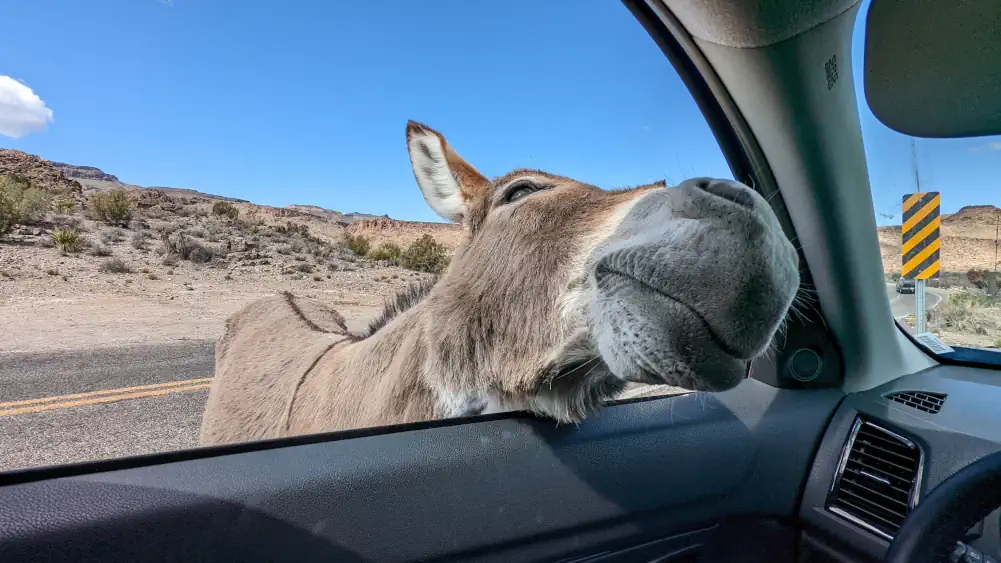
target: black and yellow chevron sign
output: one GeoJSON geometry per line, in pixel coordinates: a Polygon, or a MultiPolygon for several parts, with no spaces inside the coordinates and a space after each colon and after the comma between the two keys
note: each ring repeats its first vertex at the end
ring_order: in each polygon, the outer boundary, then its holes
{"type": "Polygon", "coordinates": [[[940,269],[940,194],[936,192],[922,192],[904,195],[902,208],[903,214],[902,237],[902,262],[901,277],[908,279],[923,279],[938,278],[940,269]]]}

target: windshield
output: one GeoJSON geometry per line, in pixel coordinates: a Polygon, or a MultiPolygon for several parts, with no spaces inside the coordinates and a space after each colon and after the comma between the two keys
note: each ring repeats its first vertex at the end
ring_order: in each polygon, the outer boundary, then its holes
{"type": "MultiPolygon", "coordinates": [[[[878,121],[868,108],[863,89],[865,14],[869,6],[868,0],[862,4],[856,21],[853,49],[854,79],[878,232],[884,274],[893,315],[901,327],[912,334],[929,333],[954,350],[945,355],[968,354],[968,349],[997,352],[1001,347],[1001,298],[998,281],[999,256],[998,238],[1001,227],[1001,136],[952,139],[915,138],[895,132],[878,121]],[[925,310],[923,324],[917,314],[922,304],[925,310]],[[902,283],[896,283],[903,276],[908,279],[902,283]]],[[[1001,354],[976,353],[978,360],[1001,363],[1001,354]]]]}

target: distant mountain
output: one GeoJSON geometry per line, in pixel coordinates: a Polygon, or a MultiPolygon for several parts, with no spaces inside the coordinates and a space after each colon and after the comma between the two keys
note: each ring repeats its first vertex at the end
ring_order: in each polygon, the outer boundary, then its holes
{"type": "Polygon", "coordinates": [[[76,165],[57,162],[51,162],[52,167],[59,171],[67,178],[79,182],[83,187],[85,193],[98,192],[121,188],[130,189],[156,189],[172,195],[187,197],[195,197],[232,202],[249,203],[247,200],[205,193],[189,189],[158,186],[151,186],[145,187],[121,182],[117,176],[107,173],[97,167],[76,165]]]}
{"type": "MultiPolygon", "coordinates": [[[[991,205],[972,205],[963,207],[955,213],[941,215],[941,225],[940,229],[942,270],[949,272],[965,272],[971,269],[993,269],[995,257],[995,240],[1001,215],[1001,209],[991,205]]],[[[899,272],[901,267],[901,225],[878,227],[880,247],[885,272],[899,272]]]]}
{"type": "Polygon", "coordinates": [[[366,219],[389,218],[389,215],[377,215],[358,213],[343,213],[312,205],[291,204],[287,208],[327,219],[331,221],[340,222],[347,224],[366,219]]]}
{"type": "Polygon", "coordinates": [[[104,172],[96,167],[86,166],[80,166],[52,161],[51,163],[52,167],[61,172],[68,178],[79,180],[87,180],[100,181],[121,184],[120,180],[115,176],[104,172]]]}

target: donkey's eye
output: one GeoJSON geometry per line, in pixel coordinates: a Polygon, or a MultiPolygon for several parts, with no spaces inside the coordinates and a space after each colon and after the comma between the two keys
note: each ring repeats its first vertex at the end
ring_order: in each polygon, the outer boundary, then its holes
{"type": "Polygon", "coordinates": [[[503,199],[505,203],[511,203],[529,195],[540,189],[538,186],[531,182],[523,181],[515,184],[508,188],[503,199]]]}

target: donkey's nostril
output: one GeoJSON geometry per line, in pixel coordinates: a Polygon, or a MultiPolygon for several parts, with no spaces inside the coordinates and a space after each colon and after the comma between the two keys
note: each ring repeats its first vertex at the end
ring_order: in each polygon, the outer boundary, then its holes
{"type": "Polygon", "coordinates": [[[754,200],[748,189],[736,183],[718,180],[700,179],[696,185],[701,189],[720,198],[726,199],[744,207],[752,208],[754,205],[754,200]]]}

